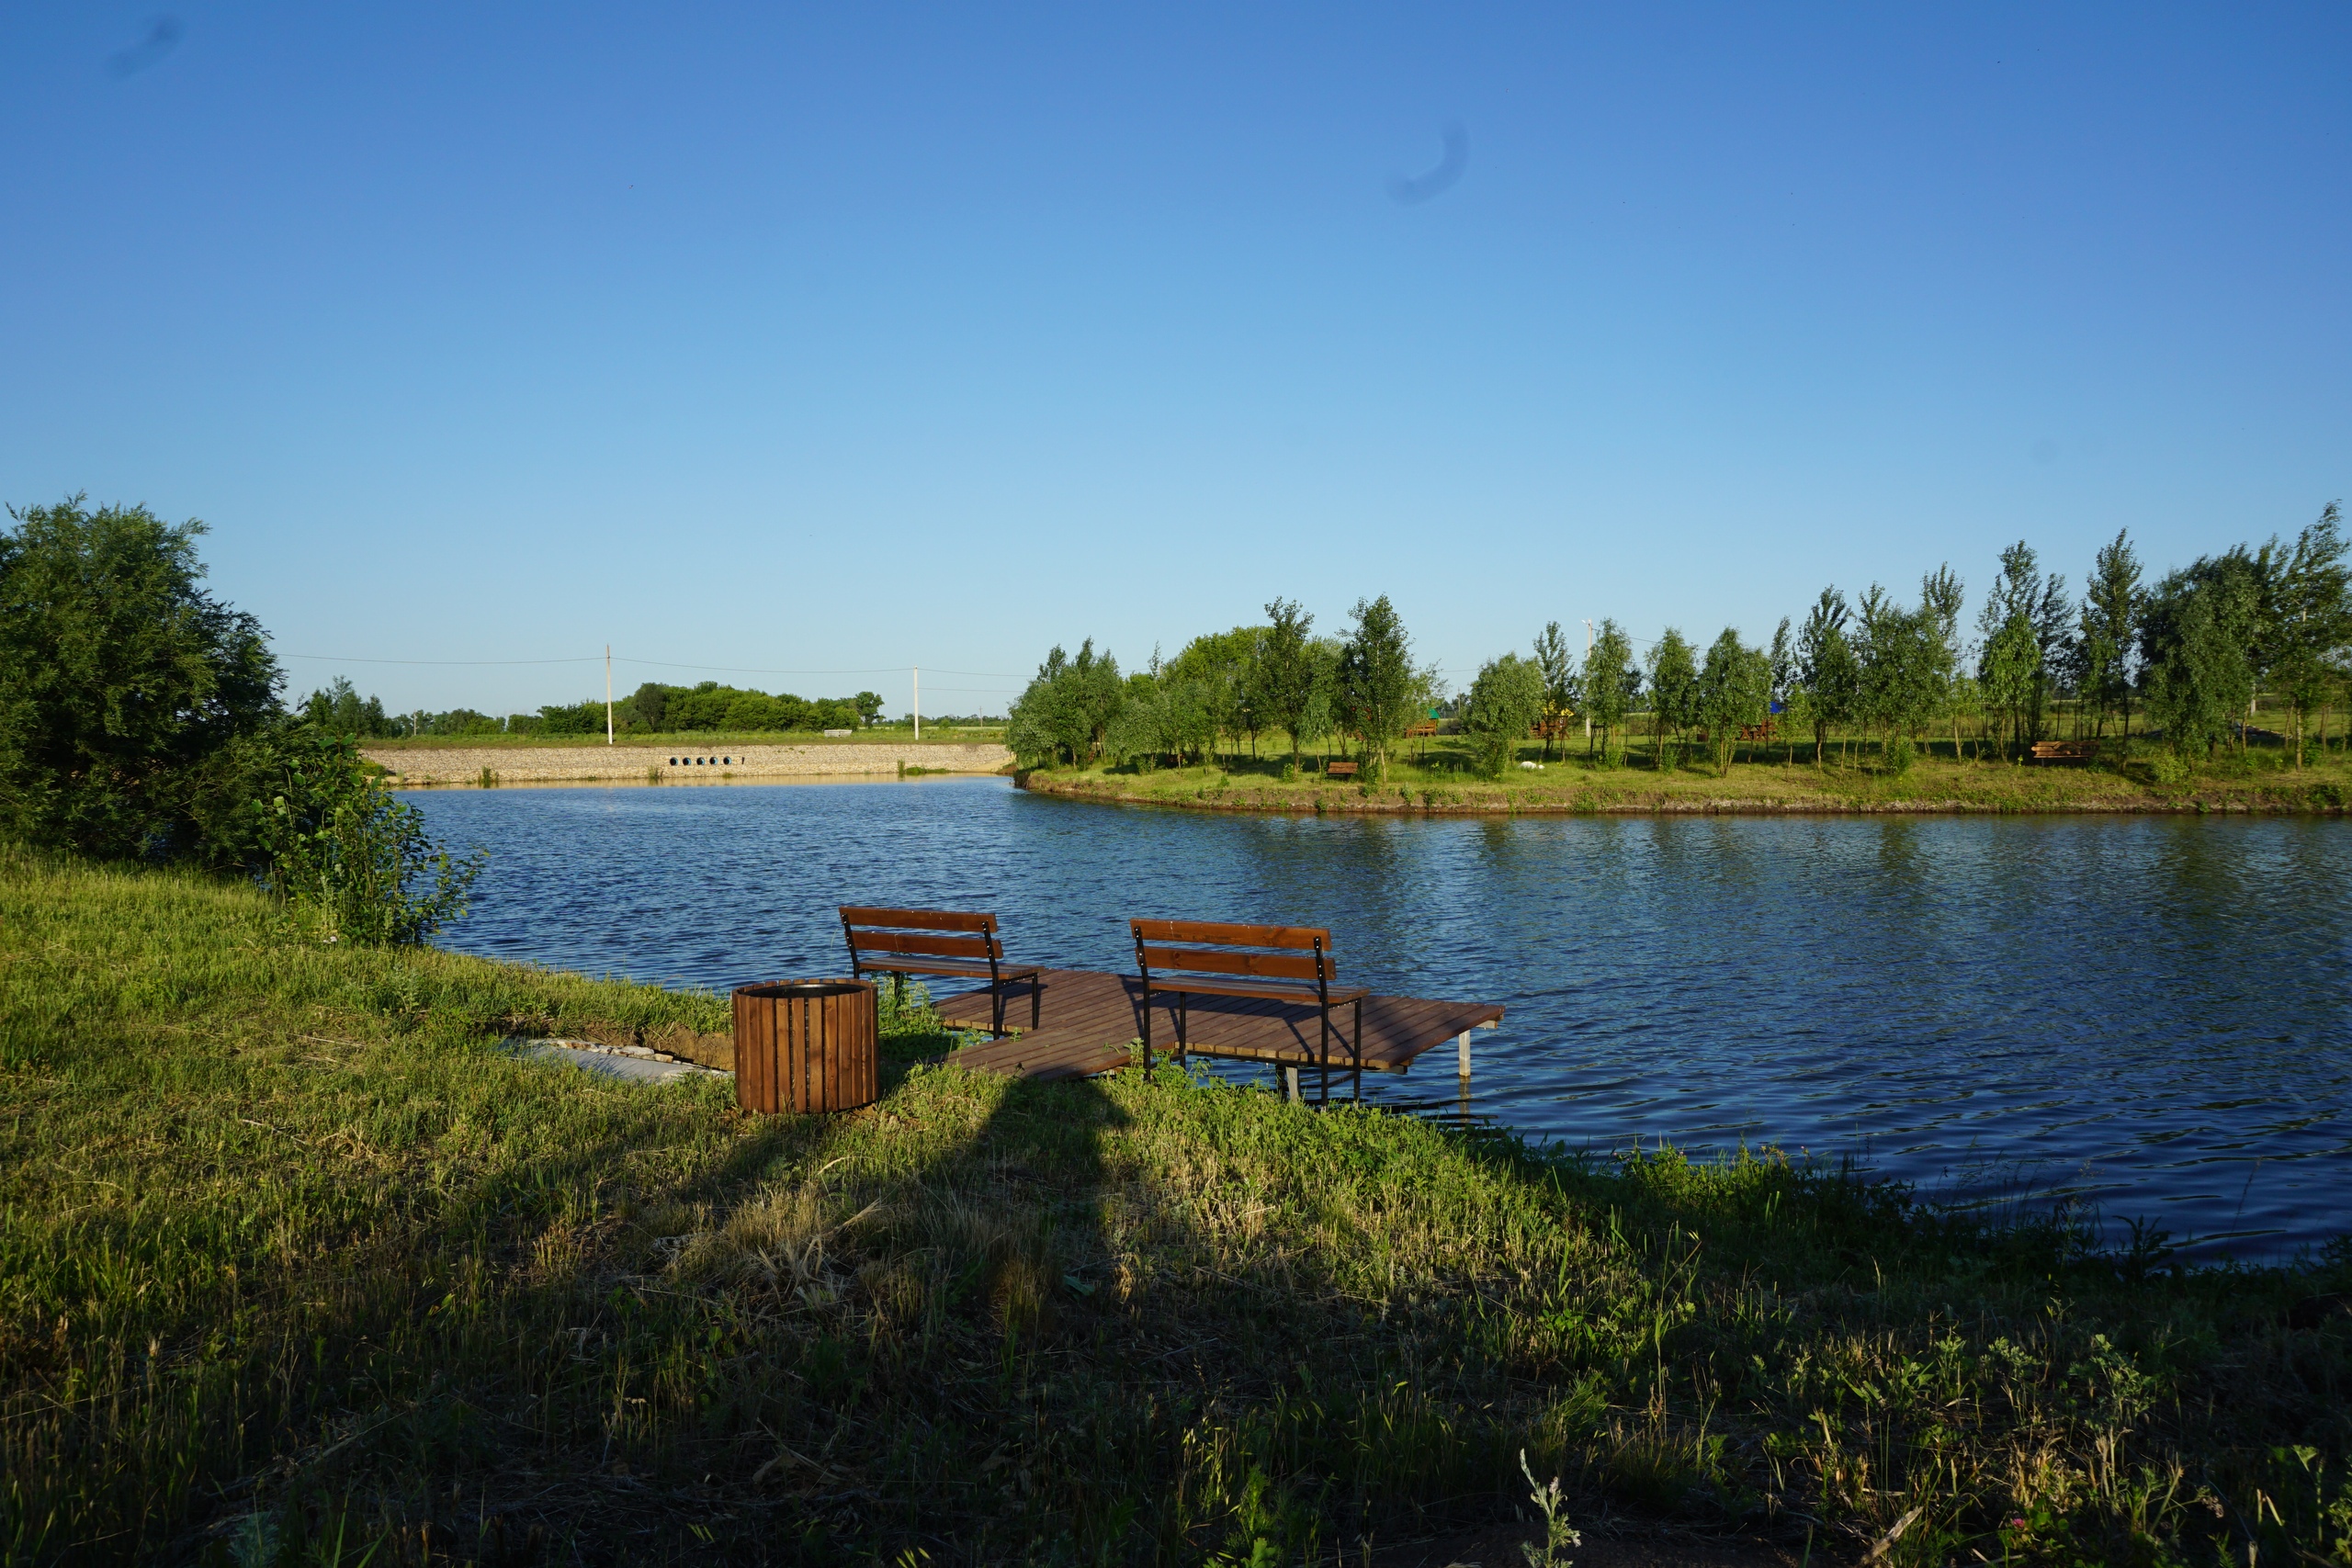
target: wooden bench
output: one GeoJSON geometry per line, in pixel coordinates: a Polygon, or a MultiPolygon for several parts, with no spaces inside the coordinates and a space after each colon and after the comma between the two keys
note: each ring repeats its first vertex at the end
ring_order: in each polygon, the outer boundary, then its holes
{"type": "Polygon", "coordinates": [[[1360,763],[1351,761],[1332,761],[1326,762],[1323,771],[1325,778],[1353,778],[1359,774],[1360,763]]]}
{"type": "Polygon", "coordinates": [[[987,980],[992,999],[991,1034],[1003,1036],[1006,987],[1026,981],[1032,1003],[1031,1031],[1038,1029],[1043,984],[1041,968],[1006,966],[994,915],[986,913],[858,907],[839,908],[854,976],[861,978],[868,971],[889,973],[901,991],[905,974],[932,975],[987,980]]]}
{"type": "Polygon", "coordinates": [[[2100,752],[2100,742],[2094,740],[2047,740],[2031,743],[2031,756],[2035,761],[2097,761],[2100,752]]]}
{"type": "Polygon", "coordinates": [[[1410,739],[1427,739],[1437,736],[1440,731],[1439,720],[1424,719],[1409,724],[1404,731],[1405,738],[1410,739]]]}
{"type": "Polygon", "coordinates": [[[1190,1046],[1188,998],[1198,995],[1274,1000],[1315,1008],[1318,1018],[1317,1056],[1321,1076],[1321,1099],[1329,1100],[1332,1029],[1330,1009],[1351,1004],[1354,1022],[1348,1046],[1355,1092],[1361,1094],[1363,1062],[1363,1003],[1369,987],[1336,986],[1336,968],[1328,929],[1136,919],[1130,921],[1142,983],[1143,1049],[1147,1080],[1150,1077],[1153,1057],[1151,1000],[1155,989],[1176,996],[1177,1060],[1184,1063],[1190,1046]]]}

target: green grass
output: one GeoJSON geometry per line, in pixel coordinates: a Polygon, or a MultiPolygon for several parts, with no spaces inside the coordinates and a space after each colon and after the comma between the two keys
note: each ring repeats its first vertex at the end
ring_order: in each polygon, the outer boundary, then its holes
{"type": "Polygon", "coordinates": [[[2170,758],[2143,744],[2101,763],[2007,763],[1989,757],[1955,757],[1951,740],[1932,743],[1902,773],[1883,765],[1875,741],[1845,749],[1834,740],[1817,767],[1808,741],[1794,748],[1742,746],[1725,775],[1695,750],[1669,756],[1664,768],[1647,743],[1608,764],[1587,757],[1579,748],[1544,761],[1540,745],[1521,748],[1520,761],[1544,762],[1539,771],[1512,766],[1499,780],[1481,774],[1458,740],[1442,739],[1405,744],[1382,781],[1329,780],[1314,770],[1285,776],[1287,758],[1226,758],[1208,767],[1149,768],[1130,764],[1033,770],[1022,775],[1031,790],[1099,799],[1231,810],[1359,812],[1642,812],[1685,810],[1960,810],[1993,812],[2244,810],[2340,813],[2352,799],[2352,755],[2312,751],[2300,772],[2283,749],[2271,746],[2223,753],[2182,773],[2170,758]]]}
{"type": "Polygon", "coordinates": [[[1136,1077],[1039,1088],[909,1063],[944,1043],[919,1014],[894,1020],[882,1101],[842,1118],[744,1118],[720,1078],[665,1088],[611,1086],[498,1055],[503,1032],[713,1031],[722,1002],[440,955],[319,947],[248,890],[3,855],[0,886],[0,1556],[13,1562],[1289,1562],[1503,1517],[1526,1491],[1517,1457],[1566,1483],[1570,1512],[1767,1534],[1823,1558],[1852,1558],[1907,1517],[1886,1562],[2352,1562],[2352,1320],[2310,1299],[2352,1290],[2352,1253],[2340,1246],[2300,1270],[2173,1270],[2157,1247],[2101,1258],[2065,1224],[1992,1228],[1913,1208],[1899,1192],[1772,1157],[1696,1167],[1668,1153],[1587,1164],[1378,1112],[1289,1107],[1265,1092],[1136,1077]]]}

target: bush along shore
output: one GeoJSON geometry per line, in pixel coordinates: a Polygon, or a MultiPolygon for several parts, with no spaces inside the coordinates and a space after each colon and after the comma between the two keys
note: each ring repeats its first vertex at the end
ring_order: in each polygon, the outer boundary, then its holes
{"type": "Polygon", "coordinates": [[[2352,761],[2315,758],[2298,770],[2282,752],[2256,748],[2221,755],[2193,769],[2159,750],[2130,755],[2114,744],[2106,761],[2023,764],[1924,754],[1894,767],[1876,759],[1814,764],[1747,748],[1726,768],[1644,758],[1604,763],[1559,754],[1539,765],[1536,747],[1503,777],[1488,777],[1455,748],[1442,740],[1405,753],[1374,776],[1329,777],[1317,767],[1291,768],[1281,759],[1222,758],[1210,766],[1159,768],[1126,764],[1025,769],[1015,775],[1020,786],[1036,793],[1101,801],[1215,810],[1340,814],[2007,813],[2273,813],[2341,816],[2352,799],[2352,761]]]}
{"type": "Polygon", "coordinates": [[[1560,1478],[1589,1552],[1617,1533],[1742,1536],[1823,1562],[2352,1562],[2352,1249],[2340,1243],[2290,1268],[2177,1268],[2156,1235],[2119,1256],[2062,1220],[1995,1224],[1937,1212],[1846,1172],[1767,1155],[1703,1166],[1666,1152],[1579,1159],[1372,1111],[1311,1111],[1259,1090],[1136,1076],[1039,1087],[919,1064],[952,1043],[920,1010],[888,1016],[882,1100],[838,1118],[745,1117],[721,1078],[633,1088],[517,1059],[499,1043],[517,1034],[702,1041],[725,1030],[724,999],[498,964],[419,948],[331,943],[264,894],[177,872],[103,869],[6,851],[0,878],[0,1544],[10,1562],[614,1562],[1275,1563],[1349,1560],[1509,1520],[1533,1476],[1560,1478]]]}

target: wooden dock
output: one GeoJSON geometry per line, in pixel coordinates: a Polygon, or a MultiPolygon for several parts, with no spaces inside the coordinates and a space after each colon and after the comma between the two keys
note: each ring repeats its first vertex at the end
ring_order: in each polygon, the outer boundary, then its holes
{"type": "MultiPolygon", "coordinates": [[[[1045,971],[1040,1026],[1033,1032],[965,1047],[942,1059],[967,1068],[1041,1080],[1096,1076],[1129,1066],[1143,1030],[1141,981],[1134,976],[1056,969],[1045,971]]],[[[1284,1069],[1318,1069],[1318,1030],[1315,1008],[1284,1002],[1195,995],[1187,1001],[1189,1048],[1193,1055],[1270,1064],[1284,1069]]],[[[1502,1005],[1373,995],[1363,1002],[1363,1066],[1365,1070],[1404,1074],[1419,1057],[1452,1041],[1457,1043],[1459,1075],[1469,1077],[1469,1032],[1500,1025],[1502,1005]]],[[[991,1010],[989,994],[984,989],[938,999],[933,1010],[951,1027],[988,1029],[991,1010]]],[[[1333,1008],[1330,1068],[1335,1078],[1353,1069],[1346,1041],[1353,1034],[1352,1007],[1333,1008]]],[[[1151,1038],[1162,1052],[1172,1051],[1176,1041],[1175,997],[1154,994],[1151,1038]]],[[[1006,1017],[1014,1021],[1026,1013],[1026,987],[1012,986],[1006,1017]]]]}

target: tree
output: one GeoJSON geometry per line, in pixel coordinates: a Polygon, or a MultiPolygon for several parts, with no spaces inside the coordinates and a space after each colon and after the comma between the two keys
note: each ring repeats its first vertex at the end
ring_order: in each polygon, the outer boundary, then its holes
{"type": "Polygon", "coordinates": [[[1781,728],[1784,739],[1784,764],[1792,765],[1793,739],[1793,723],[1789,714],[1788,705],[1795,685],[1796,658],[1789,617],[1783,616],[1777,626],[1767,658],[1770,682],[1769,712],[1781,716],[1781,728]]]}
{"type": "Polygon", "coordinates": [[[379,774],[366,767],[350,738],[307,726],[274,736],[258,797],[250,803],[266,885],[304,910],[326,942],[414,944],[466,911],[468,892],[487,858],[480,850],[460,860],[427,836],[421,811],[392,795],[379,774]]]}
{"type": "Polygon", "coordinates": [[[1633,670],[1633,650],[1630,638],[1613,619],[1605,619],[1587,653],[1581,683],[1585,695],[1586,712],[1598,735],[1600,757],[1605,764],[1611,757],[1611,739],[1616,729],[1623,724],[1638,686],[1629,687],[1627,676],[1638,683],[1638,671],[1633,670]]]}
{"type": "Polygon", "coordinates": [[[2209,753],[2228,736],[2255,694],[2256,675],[2252,649],[2259,631],[2260,587],[2253,558],[2241,547],[2219,558],[2203,558],[2189,568],[2168,574],[2145,601],[2140,629],[2147,710],[2163,728],[2165,745],[2177,754],[2209,753]]]}
{"type": "Polygon", "coordinates": [[[398,733],[398,726],[386,715],[379,699],[372,695],[361,700],[348,678],[338,676],[324,689],[314,691],[297,710],[303,720],[329,733],[362,739],[379,738],[398,733]]]}
{"type": "Polygon", "coordinates": [[[207,531],[200,521],[167,525],[142,506],[87,511],[78,495],[53,506],[8,509],[19,526],[0,537],[0,834],[101,858],[168,857],[205,853],[203,823],[220,815],[203,795],[227,785],[223,753],[274,721],[281,676],[256,620],[206,592],[195,541],[207,531]]]}
{"type": "Polygon", "coordinates": [[[1771,668],[1766,653],[1741,644],[1736,628],[1726,627],[1711,646],[1696,682],[1695,700],[1717,761],[1719,777],[1726,776],[1741,728],[1763,723],[1770,703],[1771,668]]]}
{"type": "Polygon", "coordinates": [[[1089,637],[1074,660],[1057,645],[1009,713],[1008,743],[1018,758],[1030,766],[1049,764],[1065,757],[1074,765],[1082,765],[1100,750],[1109,726],[1125,698],[1115,660],[1108,651],[1097,656],[1089,637]]]}
{"type": "Polygon", "coordinates": [[[2123,738],[2128,743],[2134,682],[2138,627],[2143,596],[2140,585],[2142,569],[2123,530],[2113,540],[2097,552],[2090,581],[2081,608],[2078,662],[2083,694],[2098,706],[2098,728],[2102,734],[2108,712],[2120,712],[2123,738]]]}
{"type": "Polygon", "coordinates": [[[852,705],[862,726],[870,728],[879,722],[885,700],[877,694],[870,691],[860,691],[852,700],[852,705]]]}
{"type": "Polygon", "coordinates": [[[1204,634],[1193,639],[1168,666],[1174,679],[1194,682],[1212,726],[1212,748],[1217,736],[1238,739],[1250,729],[1249,686],[1251,667],[1255,661],[1259,629],[1243,627],[1222,633],[1204,634]]]}
{"type": "Polygon", "coordinates": [[[2279,572],[2274,603],[2278,649],[2275,677],[2294,710],[2296,766],[2301,769],[2310,711],[2325,701],[2341,674],[2344,652],[2352,642],[2352,571],[2346,565],[2347,544],[2340,530],[2340,504],[2330,502],[2317,522],[2303,530],[2279,572]]]}
{"type": "Polygon", "coordinates": [[[1984,639],[1979,673],[1988,702],[2007,713],[2010,738],[2018,747],[2040,738],[2045,702],[2059,656],[2065,650],[2071,613],[2061,575],[2042,576],[2035,553],[2023,540],[2001,552],[2000,570],[1980,615],[1979,626],[1984,639]]]}
{"type": "Polygon", "coordinates": [[[1545,709],[1547,682],[1541,662],[1508,654],[1484,664],[1469,694],[1462,725],[1485,772],[1491,777],[1501,777],[1514,759],[1518,745],[1545,709]]]}
{"type": "Polygon", "coordinates": [[[1664,734],[1669,727],[1679,737],[1698,721],[1698,671],[1695,651],[1676,627],[1668,627],[1652,651],[1650,682],[1657,750],[1656,766],[1662,771],[1668,766],[1664,734]]]}
{"type": "Polygon", "coordinates": [[[1411,661],[1409,637],[1386,595],[1369,602],[1359,600],[1352,613],[1353,624],[1344,648],[1338,676],[1339,720],[1360,737],[1374,780],[1384,776],[1390,749],[1410,721],[1416,692],[1427,684],[1411,661]]]}
{"type": "Polygon", "coordinates": [[[1252,705],[1266,723],[1289,734],[1293,765],[1298,764],[1307,707],[1314,696],[1316,663],[1308,640],[1314,619],[1297,603],[1278,598],[1264,606],[1270,623],[1260,644],[1254,672],[1252,705]]]}
{"type": "Polygon", "coordinates": [[[1931,707],[1939,706],[1951,716],[1955,762],[1961,755],[1960,715],[1962,706],[1958,686],[1966,652],[1959,627],[1964,600],[1964,584],[1947,562],[1923,577],[1921,586],[1921,614],[1931,642],[1928,663],[1933,690],[1931,707]]]}
{"type": "Polygon", "coordinates": [[[1534,661],[1544,690],[1540,717],[1545,721],[1543,737],[1544,761],[1550,761],[1556,721],[1570,716],[1578,698],[1577,662],[1557,621],[1550,622],[1534,644],[1534,661]]]}
{"type": "Polygon", "coordinates": [[[642,684],[628,701],[634,727],[659,733],[662,731],[668,689],[659,683],[649,682],[642,684]]]}
{"type": "Polygon", "coordinates": [[[1860,669],[1844,630],[1851,613],[1841,592],[1833,587],[1824,589],[1798,635],[1798,679],[1808,720],[1815,734],[1815,765],[1820,768],[1829,728],[1852,722],[1860,693],[1860,669]]]}

